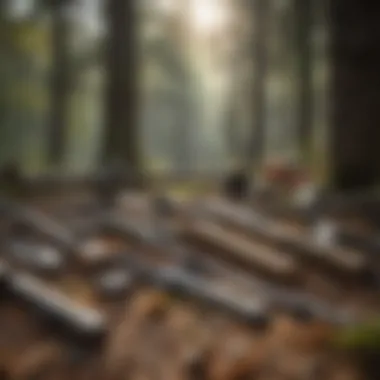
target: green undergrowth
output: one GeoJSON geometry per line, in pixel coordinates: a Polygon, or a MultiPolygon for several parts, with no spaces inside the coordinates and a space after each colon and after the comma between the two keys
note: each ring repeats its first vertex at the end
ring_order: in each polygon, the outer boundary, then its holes
{"type": "Polygon", "coordinates": [[[346,327],[339,330],[334,338],[333,343],[335,348],[340,349],[347,351],[357,351],[362,352],[375,351],[380,353],[380,319],[376,319],[371,321],[365,322],[357,325],[351,326],[346,327]]]}

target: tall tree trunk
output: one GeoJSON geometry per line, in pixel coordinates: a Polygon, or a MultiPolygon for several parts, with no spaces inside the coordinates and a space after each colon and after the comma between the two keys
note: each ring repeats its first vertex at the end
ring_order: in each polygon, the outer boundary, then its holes
{"type": "Polygon", "coordinates": [[[107,10],[108,40],[106,44],[106,64],[107,72],[106,105],[105,115],[106,119],[104,143],[104,161],[117,160],[124,161],[137,170],[140,165],[140,147],[137,128],[138,104],[137,53],[137,27],[136,0],[106,0],[107,10]]]}
{"type": "Polygon", "coordinates": [[[240,131],[238,123],[238,117],[237,113],[238,111],[236,101],[237,101],[236,96],[237,96],[236,91],[232,91],[230,96],[224,112],[225,130],[226,135],[227,139],[227,153],[232,161],[239,159],[240,147],[240,131]]]}
{"type": "Polygon", "coordinates": [[[0,0],[0,17],[4,17],[3,16],[5,13],[6,15],[7,9],[9,6],[9,0],[0,0]]]}
{"type": "Polygon", "coordinates": [[[313,12],[312,5],[312,0],[294,0],[295,22],[295,34],[297,62],[296,74],[297,76],[297,85],[296,100],[297,104],[296,113],[297,135],[298,135],[302,158],[309,158],[312,150],[313,124],[313,97],[312,56],[313,46],[312,41],[313,12]]]}
{"type": "Polygon", "coordinates": [[[189,94],[185,94],[177,98],[174,103],[176,108],[176,121],[174,125],[172,138],[173,150],[173,154],[172,158],[174,165],[175,174],[180,177],[188,175],[191,175],[193,163],[192,151],[193,143],[193,134],[192,127],[194,127],[193,120],[194,114],[193,116],[192,100],[189,94]]]}
{"type": "Polygon", "coordinates": [[[71,82],[70,77],[69,42],[69,26],[65,9],[68,5],[68,1],[62,0],[51,1],[52,23],[52,36],[51,40],[52,56],[51,102],[50,119],[49,123],[50,133],[48,145],[48,159],[54,165],[61,164],[65,151],[66,139],[69,117],[69,107],[71,82]]]}
{"type": "Polygon", "coordinates": [[[380,25],[378,21],[378,17],[380,10],[380,3],[375,1],[349,0],[329,0],[329,6],[331,25],[331,53],[332,63],[331,110],[332,134],[331,132],[332,184],[335,188],[342,190],[355,190],[368,188],[376,184],[379,178],[380,114],[380,98],[379,94],[380,82],[380,25]]]}
{"type": "Polygon", "coordinates": [[[250,171],[252,164],[252,160],[255,167],[259,165],[263,153],[265,142],[266,97],[266,90],[268,51],[270,13],[271,5],[269,0],[252,0],[250,7],[253,14],[254,31],[253,42],[254,78],[252,98],[254,111],[253,120],[253,125],[251,137],[248,143],[247,161],[247,165],[250,171]]]}

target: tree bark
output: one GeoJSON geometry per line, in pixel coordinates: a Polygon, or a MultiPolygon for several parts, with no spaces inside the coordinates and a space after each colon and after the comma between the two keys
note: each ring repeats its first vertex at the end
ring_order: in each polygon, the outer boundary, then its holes
{"type": "Polygon", "coordinates": [[[312,0],[295,0],[294,5],[295,9],[295,34],[297,62],[296,73],[297,77],[296,108],[296,125],[302,157],[306,154],[310,155],[312,147],[313,127],[313,94],[312,61],[312,31],[313,17],[312,0]]]}
{"type": "Polygon", "coordinates": [[[365,189],[376,185],[379,178],[380,108],[380,97],[379,93],[380,83],[380,25],[378,21],[378,15],[380,11],[380,3],[375,1],[349,0],[329,0],[329,15],[331,22],[331,54],[332,64],[331,87],[331,144],[330,148],[332,160],[331,174],[332,186],[339,190],[354,190],[365,189]]]}
{"type": "Polygon", "coordinates": [[[267,64],[268,56],[268,43],[270,15],[270,1],[266,0],[252,0],[250,7],[253,14],[254,32],[253,43],[254,76],[253,91],[252,95],[254,112],[253,119],[252,134],[248,146],[248,167],[251,168],[252,162],[257,167],[262,157],[265,141],[266,95],[267,64]]]}
{"type": "Polygon", "coordinates": [[[104,153],[104,162],[108,163],[113,160],[123,161],[135,169],[139,169],[140,161],[140,144],[137,125],[138,108],[137,48],[137,28],[136,1],[130,0],[106,0],[107,7],[108,39],[106,45],[106,67],[107,71],[105,120],[104,153]]]}
{"type": "Polygon", "coordinates": [[[70,85],[71,85],[70,74],[69,43],[69,27],[65,12],[65,8],[68,2],[63,0],[55,0],[50,2],[52,18],[52,36],[51,40],[52,58],[51,98],[50,123],[49,121],[50,133],[48,147],[48,159],[53,165],[57,165],[61,163],[65,152],[66,140],[69,117],[70,85]]]}

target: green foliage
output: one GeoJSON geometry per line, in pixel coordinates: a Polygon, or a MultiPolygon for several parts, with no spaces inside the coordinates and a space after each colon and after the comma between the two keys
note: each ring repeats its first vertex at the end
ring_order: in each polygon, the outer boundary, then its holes
{"type": "Polygon", "coordinates": [[[45,101],[42,89],[40,85],[41,81],[41,71],[47,65],[49,57],[48,40],[48,34],[44,26],[29,21],[9,20],[0,19],[0,78],[2,85],[0,89],[0,103],[9,109],[16,108],[22,112],[29,112],[40,111],[45,101]]]}
{"type": "Polygon", "coordinates": [[[334,340],[334,346],[340,349],[360,351],[361,350],[365,351],[372,350],[380,350],[380,320],[375,320],[366,323],[360,324],[355,326],[347,327],[340,331],[338,333],[334,340]]]}
{"type": "Polygon", "coordinates": [[[28,19],[8,18],[3,15],[0,19],[0,128],[0,161],[2,162],[7,159],[24,155],[26,147],[29,152],[30,138],[42,121],[48,106],[48,94],[45,79],[46,71],[50,58],[49,38],[48,25],[36,19],[28,19]]]}
{"type": "Polygon", "coordinates": [[[13,54],[15,58],[31,58],[36,55],[40,58],[48,59],[49,55],[49,49],[47,49],[49,40],[49,36],[45,25],[34,20],[29,20],[7,19],[2,18],[0,21],[0,47],[1,51],[13,54]]]}

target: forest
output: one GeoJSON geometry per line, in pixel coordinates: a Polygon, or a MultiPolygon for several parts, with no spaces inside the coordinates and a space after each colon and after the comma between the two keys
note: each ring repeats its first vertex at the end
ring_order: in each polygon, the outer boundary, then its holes
{"type": "Polygon", "coordinates": [[[0,380],[366,380],[379,379],[380,339],[380,240],[379,85],[380,3],[357,0],[0,0],[0,380]]]}
{"type": "MultiPolygon", "coordinates": [[[[120,119],[115,100],[111,106],[107,102],[107,82],[115,75],[122,75],[127,86],[136,86],[136,99],[130,99],[126,89],[124,103],[136,110],[132,120],[125,120],[129,130],[124,138],[125,151],[130,150],[128,133],[132,133],[144,170],[165,173],[221,174],[235,165],[241,165],[253,151],[249,146],[255,146],[261,161],[282,160],[298,162],[307,156],[311,166],[313,155],[322,153],[326,145],[326,21],[323,15],[323,6],[314,4],[308,11],[294,6],[297,1],[272,1],[268,9],[257,9],[248,1],[212,1],[191,5],[189,1],[140,1],[137,5],[133,35],[127,26],[111,29],[106,26],[115,15],[105,8],[102,1],[63,1],[59,7],[49,6],[49,1],[14,1],[2,15],[2,59],[1,64],[2,98],[1,162],[17,157],[27,172],[36,173],[48,170],[52,160],[59,162],[62,171],[80,173],[91,171],[101,162],[113,138],[106,130],[113,118],[120,119]],[[125,46],[133,43],[134,59],[126,52],[121,61],[130,67],[130,79],[110,67],[109,58],[113,34],[124,34],[125,46]],[[298,24],[299,12],[309,12],[308,20],[298,24]],[[266,41],[257,43],[261,33],[266,41]],[[299,132],[307,124],[310,131],[299,132]],[[303,136],[313,135],[313,143],[303,136]],[[135,78],[139,78],[136,83],[128,83],[135,78]],[[254,17],[258,19],[255,32],[254,17]]],[[[319,176],[323,178],[323,163],[314,163],[319,176]]]]}

